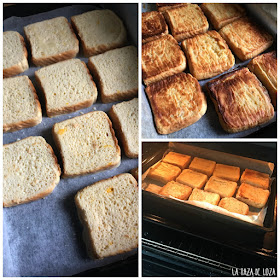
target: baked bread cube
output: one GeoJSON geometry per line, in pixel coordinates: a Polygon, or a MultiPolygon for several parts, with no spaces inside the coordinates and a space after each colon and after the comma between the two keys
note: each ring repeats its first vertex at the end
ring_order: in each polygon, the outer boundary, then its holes
{"type": "Polygon", "coordinates": [[[187,200],[192,192],[192,188],[188,186],[184,185],[174,181],[170,181],[172,182],[168,182],[165,186],[164,185],[159,193],[159,194],[165,196],[170,196],[179,199],[183,200],[187,200]]]}
{"type": "Polygon", "coordinates": [[[254,73],[266,88],[268,91],[273,105],[276,111],[277,109],[277,60],[276,51],[271,51],[273,52],[266,53],[258,56],[251,60],[249,64],[248,63],[248,68],[254,73]]]}
{"type": "Polygon", "coordinates": [[[83,13],[84,14],[76,15],[71,17],[71,22],[79,37],[81,41],[82,46],[84,55],[88,57],[102,53],[112,49],[118,48],[124,46],[127,40],[127,35],[126,30],[122,21],[113,11],[104,9],[102,10],[95,10],[83,13]]]}
{"type": "Polygon", "coordinates": [[[177,42],[170,34],[162,36],[152,41],[147,43],[142,46],[142,77],[146,85],[150,84],[165,78],[184,71],[187,65],[186,59],[183,52],[177,42]]]}
{"type": "Polygon", "coordinates": [[[160,190],[161,192],[162,187],[159,186],[154,184],[149,184],[147,188],[144,190],[150,192],[157,194],[159,194],[160,190]]]}
{"type": "Polygon", "coordinates": [[[37,96],[36,91],[33,85],[28,76],[19,76],[15,77],[3,79],[3,132],[9,132],[25,128],[34,126],[42,122],[42,115],[41,106],[37,96]]]}
{"type": "Polygon", "coordinates": [[[175,132],[191,125],[199,120],[205,113],[207,109],[207,104],[205,96],[196,78],[195,78],[190,74],[180,73],[147,86],[145,90],[149,99],[153,113],[157,131],[161,134],[169,134],[175,132]]]}
{"type": "Polygon", "coordinates": [[[265,190],[251,185],[246,183],[242,183],[239,188],[236,195],[236,198],[241,201],[251,206],[258,208],[262,208],[266,205],[268,198],[270,194],[269,190],[265,190]]]}
{"type": "Polygon", "coordinates": [[[126,156],[132,158],[137,158],[139,149],[138,136],[138,98],[135,98],[129,101],[122,102],[112,106],[111,110],[109,112],[109,116],[110,116],[117,135],[122,143],[126,156]]]}
{"type": "Polygon", "coordinates": [[[111,122],[106,113],[99,111],[95,111],[57,123],[53,127],[53,137],[62,157],[63,165],[64,177],[72,177],[90,173],[94,173],[102,170],[114,168],[120,164],[121,154],[115,134],[111,122]]]}
{"type": "Polygon", "coordinates": [[[55,18],[31,24],[24,27],[24,31],[31,48],[32,62],[37,66],[44,66],[61,61],[75,57],[79,51],[79,42],[74,33],[68,21],[65,17],[57,17],[55,18]]]}
{"type": "Polygon", "coordinates": [[[219,32],[234,53],[240,60],[244,61],[254,57],[261,53],[267,49],[272,45],[273,41],[273,37],[267,32],[262,28],[255,23],[255,21],[245,17],[243,17],[221,28],[219,32]]]}
{"type": "Polygon", "coordinates": [[[222,198],[227,197],[231,197],[235,194],[237,187],[237,183],[223,179],[213,176],[208,180],[208,181],[205,186],[204,190],[207,191],[215,193],[218,193],[222,198]]]}
{"type": "Polygon", "coordinates": [[[184,184],[190,186],[191,188],[195,188],[202,189],[207,181],[208,177],[205,174],[194,171],[190,169],[184,169],[180,175],[176,178],[176,181],[182,184],[184,184]]]}
{"type": "Polygon", "coordinates": [[[264,189],[269,189],[270,183],[270,178],[269,174],[264,173],[249,169],[245,169],[245,170],[242,175],[240,181],[242,183],[247,183],[256,187],[258,187],[264,189]]]}
{"type": "Polygon", "coordinates": [[[190,4],[181,6],[166,10],[164,13],[164,15],[169,26],[172,34],[177,41],[180,42],[185,39],[192,37],[196,35],[204,33],[208,30],[209,26],[208,22],[200,7],[196,4],[190,4]]]}
{"type": "Polygon", "coordinates": [[[97,88],[84,62],[78,59],[72,59],[64,61],[41,68],[35,72],[36,79],[44,95],[46,103],[46,112],[49,117],[53,117],[58,115],[65,114],[79,110],[83,108],[89,107],[96,102],[97,96],[97,88]]]}
{"type": "Polygon", "coordinates": [[[213,193],[205,191],[195,188],[195,190],[194,188],[191,195],[189,198],[190,201],[197,201],[206,202],[214,205],[218,205],[220,198],[219,194],[215,193],[213,193]]]}
{"type": "Polygon", "coordinates": [[[191,38],[184,40],[181,45],[186,55],[188,62],[190,71],[193,76],[199,80],[210,78],[220,74],[230,69],[235,64],[235,60],[233,55],[228,46],[224,40],[217,31],[211,30],[204,34],[201,34],[191,38]]]}
{"type": "Polygon", "coordinates": [[[191,156],[170,151],[172,152],[167,153],[162,160],[162,162],[164,162],[175,165],[181,168],[181,169],[185,169],[189,164],[191,160],[191,156]]]}
{"type": "Polygon", "coordinates": [[[152,11],[150,12],[146,12],[142,13],[142,43],[145,43],[151,41],[156,38],[154,37],[156,36],[161,36],[167,34],[168,34],[168,27],[165,21],[164,17],[161,12],[156,11],[152,11]]]}
{"type": "Polygon", "coordinates": [[[101,94],[101,99],[103,103],[108,103],[116,101],[120,101],[130,99],[137,96],[138,90],[138,63],[137,48],[133,46],[125,46],[127,47],[119,48],[114,50],[108,51],[102,54],[94,56],[89,58],[88,65],[96,80],[99,87],[99,91],[101,94]]]}
{"type": "Polygon", "coordinates": [[[274,110],[267,91],[254,74],[250,72],[248,68],[243,68],[218,78],[206,84],[210,97],[213,102],[219,118],[220,123],[224,130],[230,133],[234,133],[246,130],[267,122],[274,117],[274,110]]]}
{"type": "Polygon", "coordinates": [[[147,176],[152,179],[155,180],[165,183],[175,180],[177,176],[181,173],[181,169],[178,167],[167,163],[161,162],[160,162],[153,167],[151,167],[149,172],[147,176]]]}
{"type": "Polygon", "coordinates": [[[25,71],[29,68],[27,57],[28,55],[25,44],[24,39],[18,32],[14,31],[5,31],[7,32],[3,32],[3,77],[5,78],[17,75],[25,71]]]}
{"type": "Polygon", "coordinates": [[[129,251],[138,247],[138,192],[137,183],[132,174],[124,173],[105,180],[100,181],[81,190],[75,195],[75,202],[79,218],[84,228],[83,233],[89,256],[94,259],[99,258],[104,258],[129,251]]]}
{"type": "Polygon", "coordinates": [[[226,165],[217,163],[214,170],[213,175],[213,176],[228,180],[236,182],[239,180],[240,176],[240,168],[235,166],[226,165]]]}
{"type": "Polygon", "coordinates": [[[3,203],[4,207],[9,207],[38,200],[50,194],[59,182],[61,171],[55,155],[51,146],[47,143],[43,137],[39,136],[31,136],[10,144],[3,145],[3,203]]]}
{"type": "Polygon", "coordinates": [[[188,5],[188,3],[156,3],[157,9],[157,10],[161,12],[165,12],[166,10],[175,8],[181,6],[188,5]]]}
{"type": "Polygon", "coordinates": [[[216,163],[215,161],[205,159],[196,157],[195,156],[191,163],[189,167],[189,169],[205,174],[209,177],[212,175],[215,167],[216,163]]]}
{"type": "Polygon", "coordinates": [[[240,214],[244,215],[248,215],[249,211],[249,206],[246,204],[240,201],[233,197],[224,197],[226,198],[222,198],[218,206],[219,206],[231,212],[240,214]]]}
{"type": "Polygon", "coordinates": [[[246,14],[246,10],[239,4],[227,3],[203,3],[200,7],[204,13],[210,21],[216,30],[218,30],[224,26],[240,18],[246,14]]]}

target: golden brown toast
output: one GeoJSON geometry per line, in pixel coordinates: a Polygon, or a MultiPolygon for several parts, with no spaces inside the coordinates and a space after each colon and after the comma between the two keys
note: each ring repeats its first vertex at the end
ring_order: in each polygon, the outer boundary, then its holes
{"type": "Polygon", "coordinates": [[[208,178],[205,174],[194,171],[190,169],[184,169],[182,172],[176,179],[177,182],[187,185],[193,188],[195,188],[202,189],[206,182],[208,178]]]}
{"type": "Polygon", "coordinates": [[[247,183],[256,187],[258,187],[264,189],[269,189],[270,183],[270,179],[269,174],[264,173],[249,169],[245,169],[245,170],[242,175],[240,181],[242,183],[247,183]]]}
{"type": "Polygon", "coordinates": [[[273,37],[260,26],[258,25],[252,20],[246,17],[243,17],[221,28],[219,32],[226,41],[229,46],[237,56],[240,60],[244,61],[254,57],[261,53],[271,46],[273,42],[273,37]]]}
{"type": "Polygon", "coordinates": [[[204,3],[200,6],[204,13],[210,21],[215,29],[218,30],[224,26],[238,19],[246,14],[246,10],[239,4],[225,3],[204,3]]]}
{"type": "Polygon", "coordinates": [[[145,191],[153,192],[151,193],[159,194],[160,190],[161,192],[162,187],[159,186],[154,184],[149,184],[147,188],[146,187],[145,191]]]}
{"type": "Polygon", "coordinates": [[[192,188],[188,186],[184,185],[174,181],[170,181],[172,182],[168,182],[165,186],[164,185],[159,193],[160,194],[166,196],[171,196],[175,198],[183,200],[187,200],[189,197],[192,191],[192,188]]]}
{"type": "Polygon", "coordinates": [[[235,166],[226,165],[222,164],[216,164],[213,174],[213,176],[236,182],[239,180],[240,176],[240,168],[235,166]]]}
{"type": "Polygon", "coordinates": [[[182,42],[182,48],[186,54],[191,74],[199,80],[210,78],[222,73],[226,71],[231,68],[235,64],[235,60],[233,55],[228,46],[224,40],[217,31],[211,30],[204,34],[201,34],[191,38],[187,39],[182,42]]]}
{"type": "Polygon", "coordinates": [[[206,202],[214,205],[218,205],[220,198],[219,194],[209,192],[205,191],[195,188],[192,193],[190,197],[189,196],[189,200],[196,201],[206,202]]]}
{"type": "Polygon", "coordinates": [[[156,127],[159,134],[169,134],[184,128],[196,122],[205,114],[207,107],[206,99],[197,80],[191,74],[181,73],[176,75],[172,76],[146,87],[146,92],[149,99],[154,116],[156,127]]]}
{"type": "Polygon", "coordinates": [[[186,59],[183,52],[175,39],[170,35],[166,35],[147,43],[142,46],[142,73],[143,79],[145,84],[148,85],[155,82],[167,77],[181,72],[185,70],[187,64],[186,59]]]}
{"type": "Polygon", "coordinates": [[[240,201],[233,197],[228,197],[221,199],[218,206],[219,206],[231,212],[240,214],[245,215],[247,215],[249,212],[249,206],[246,204],[240,201]]]}
{"type": "Polygon", "coordinates": [[[181,6],[188,5],[188,3],[156,3],[156,4],[158,11],[163,12],[167,11],[166,10],[175,8],[181,6]]]}
{"type": "Polygon", "coordinates": [[[192,161],[189,167],[189,169],[191,169],[198,172],[205,174],[209,177],[211,176],[214,170],[216,163],[216,162],[211,160],[195,157],[192,161]]]}
{"type": "Polygon", "coordinates": [[[181,168],[181,169],[185,169],[189,164],[191,160],[191,156],[170,151],[162,160],[164,162],[175,165],[181,168]]]}
{"type": "Polygon", "coordinates": [[[248,68],[243,68],[213,80],[206,85],[210,96],[214,104],[219,117],[219,120],[224,130],[230,133],[233,133],[249,129],[258,125],[268,122],[274,115],[274,110],[269,97],[267,90],[263,87],[261,83],[254,74],[250,72],[248,68]]]}

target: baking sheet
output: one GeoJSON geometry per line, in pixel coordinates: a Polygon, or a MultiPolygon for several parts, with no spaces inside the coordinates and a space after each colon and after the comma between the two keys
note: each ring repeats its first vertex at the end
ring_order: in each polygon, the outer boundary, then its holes
{"type": "MultiPolygon", "coordinates": [[[[85,244],[82,239],[82,227],[78,218],[74,201],[74,197],[77,191],[93,183],[130,170],[138,166],[138,159],[128,159],[122,151],[121,165],[114,169],[79,177],[62,179],[52,193],[44,199],[10,208],[4,208],[3,213],[3,276],[69,276],[90,269],[106,265],[126,258],[137,253],[137,249],[101,260],[92,260],[87,256],[85,244]]],[[[102,104],[99,96],[96,104],[88,108],[73,113],[52,118],[47,118],[43,98],[35,81],[34,73],[38,68],[30,64],[30,69],[20,75],[28,75],[35,87],[41,103],[43,112],[43,122],[37,126],[10,133],[5,133],[3,137],[4,144],[14,142],[29,136],[42,135],[53,148],[61,166],[61,161],[58,151],[55,146],[51,133],[52,126],[56,123],[95,110],[108,111],[114,103],[102,104]]],[[[12,17],[4,21],[4,31],[14,30],[23,35],[23,26],[35,22],[59,16],[64,16],[69,20],[71,16],[95,9],[98,6],[90,5],[73,5],[47,12],[22,18],[12,17]]],[[[124,21],[130,36],[130,44],[137,45],[137,4],[107,5],[102,6],[116,11],[124,21]]],[[[77,57],[86,62],[88,59],[82,57],[82,51],[77,57]]]]}
{"type": "MultiPolygon", "coordinates": [[[[172,138],[239,138],[247,136],[276,121],[277,117],[277,112],[269,122],[251,129],[237,133],[228,133],[223,130],[221,126],[216,112],[213,103],[208,95],[205,85],[208,82],[213,79],[223,75],[236,69],[247,65],[250,60],[242,62],[235,56],[235,65],[227,71],[210,79],[199,81],[203,91],[207,99],[207,110],[204,116],[197,122],[188,127],[173,133],[165,135],[158,134],[156,130],[152,111],[147,97],[144,90],[146,88],[142,84],[141,102],[142,114],[141,118],[142,126],[141,125],[143,139],[159,138],[163,139],[172,138]]],[[[249,14],[255,16],[260,22],[259,15],[260,13],[262,16],[262,22],[272,35],[276,38],[277,25],[274,11],[276,4],[271,4],[273,9],[267,4],[246,4],[246,8],[249,14]],[[264,11],[262,12],[262,7],[264,7],[264,11]]],[[[156,10],[156,5],[152,4],[142,3],[142,12],[156,10]]],[[[264,52],[269,52],[276,48],[276,41],[273,46],[264,52]]],[[[212,29],[209,21],[210,27],[209,29],[212,29]]],[[[188,68],[186,71],[189,72],[188,68]]]]}

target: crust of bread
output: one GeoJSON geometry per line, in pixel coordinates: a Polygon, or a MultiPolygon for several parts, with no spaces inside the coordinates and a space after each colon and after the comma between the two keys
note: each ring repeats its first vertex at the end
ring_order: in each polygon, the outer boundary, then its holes
{"type": "Polygon", "coordinates": [[[258,56],[251,60],[247,67],[254,73],[266,88],[267,88],[271,98],[272,103],[276,111],[277,107],[277,58],[276,51],[271,51],[273,52],[266,53],[258,56]]]}
{"type": "Polygon", "coordinates": [[[227,198],[222,198],[218,205],[219,206],[231,212],[232,212],[244,215],[248,215],[249,211],[249,207],[247,204],[240,201],[233,197],[225,197],[227,198]]]}
{"type": "Polygon", "coordinates": [[[267,91],[262,85],[255,75],[248,70],[248,68],[242,68],[231,73],[223,75],[222,77],[213,80],[207,84],[207,87],[210,97],[213,102],[221,124],[224,130],[230,133],[235,133],[249,129],[267,122],[274,117],[274,110],[267,91]]]}
{"type": "Polygon", "coordinates": [[[264,173],[253,170],[247,169],[245,169],[240,179],[241,184],[242,183],[246,183],[259,188],[266,189],[266,190],[269,189],[270,183],[270,179],[269,174],[264,173]]]}
{"type": "Polygon", "coordinates": [[[169,134],[184,128],[198,121],[205,113],[207,109],[207,105],[206,98],[198,82],[191,74],[179,73],[179,74],[172,76],[146,87],[146,91],[153,111],[155,123],[158,133],[163,134],[169,134]]]}
{"type": "Polygon", "coordinates": [[[16,131],[21,129],[35,126],[40,123],[42,122],[42,112],[41,105],[38,98],[36,91],[30,79],[28,79],[28,82],[34,96],[35,101],[37,110],[37,114],[36,118],[31,119],[15,123],[5,124],[3,122],[3,131],[6,132],[11,132],[16,131]]]}
{"type": "Polygon", "coordinates": [[[263,29],[248,18],[244,17],[237,20],[223,27],[219,32],[226,41],[229,46],[237,56],[240,60],[244,61],[254,57],[261,53],[270,47],[273,43],[273,37],[263,29]]]}
{"type": "Polygon", "coordinates": [[[204,13],[210,21],[216,30],[218,30],[224,26],[238,19],[246,14],[246,10],[239,4],[227,3],[204,3],[200,5],[200,6],[204,13]]]}
{"type": "Polygon", "coordinates": [[[157,39],[147,43],[142,46],[142,73],[143,79],[145,84],[148,85],[155,82],[167,77],[181,72],[185,70],[187,64],[186,59],[183,52],[177,42],[172,36],[168,34],[157,39]]]}
{"type": "Polygon", "coordinates": [[[180,42],[185,39],[192,37],[196,35],[204,33],[208,30],[209,26],[208,22],[200,7],[196,4],[189,4],[166,10],[164,13],[165,18],[170,28],[172,34],[177,41],[180,42]]]}
{"type": "Polygon", "coordinates": [[[228,70],[235,65],[235,61],[234,57],[223,38],[222,38],[218,32],[211,30],[204,34],[201,34],[183,41],[181,46],[185,53],[187,57],[188,62],[190,71],[193,76],[199,80],[210,78],[220,74],[228,70]]]}

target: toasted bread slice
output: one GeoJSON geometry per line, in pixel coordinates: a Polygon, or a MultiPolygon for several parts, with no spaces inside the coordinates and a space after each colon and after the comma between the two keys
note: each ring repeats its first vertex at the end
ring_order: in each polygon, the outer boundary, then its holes
{"type": "Polygon", "coordinates": [[[3,80],[3,132],[9,132],[25,128],[34,126],[42,122],[42,115],[41,106],[37,96],[36,91],[33,85],[28,76],[19,76],[17,77],[7,78],[3,80]]]}
{"type": "Polygon", "coordinates": [[[198,35],[192,38],[187,39],[182,42],[182,47],[187,57],[188,62],[190,71],[193,76],[199,80],[210,78],[222,73],[230,69],[235,64],[235,60],[233,55],[223,38],[219,34],[217,31],[211,30],[204,34],[198,35]]]}
{"type": "Polygon", "coordinates": [[[166,35],[147,43],[142,46],[142,76],[145,84],[148,85],[155,82],[167,77],[181,72],[185,70],[187,64],[186,59],[183,52],[175,39],[170,35],[166,35]]]}
{"type": "Polygon", "coordinates": [[[230,133],[233,133],[249,129],[268,121],[274,116],[274,110],[267,91],[262,85],[255,75],[248,70],[248,68],[243,68],[228,74],[227,74],[208,83],[207,86],[209,93],[219,117],[219,120],[224,130],[230,133]]]}
{"type": "Polygon", "coordinates": [[[216,30],[218,30],[224,26],[238,19],[246,14],[246,10],[239,4],[225,3],[203,3],[200,7],[208,18],[216,30]]]}
{"type": "Polygon", "coordinates": [[[209,26],[208,22],[200,7],[196,4],[187,4],[189,5],[180,6],[175,8],[169,9],[164,12],[164,15],[169,26],[172,34],[177,41],[180,42],[185,39],[192,37],[196,35],[204,33],[208,30],[209,26]]]}
{"type": "Polygon", "coordinates": [[[142,43],[145,43],[151,41],[156,37],[154,36],[159,36],[163,35],[168,34],[168,27],[166,23],[163,15],[159,12],[155,11],[150,11],[152,12],[148,12],[142,13],[142,43]]]}
{"type": "Polygon", "coordinates": [[[248,215],[249,211],[249,206],[246,204],[240,201],[233,197],[224,197],[226,198],[222,198],[218,206],[219,206],[231,212],[240,214],[244,215],[248,215]]]}
{"type": "Polygon", "coordinates": [[[214,176],[228,180],[236,182],[239,180],[240,176],[240,168],[235,166],[226,165],[217,163],[214,170],[213,175],[214,176]]]}
{"type": "Polygon", "coordinates": [[[249,64],[248,63],[248,67],[258,78],[267,89],[270,95],[272,103],[276,111],[277,107],[277,58],[276,51],[271,51],[273,52],[266,53],[258,56],[251,60],[249,64]]]}
{"type": "Polygon", "coordinates": [[[176,181],[182,184],[184,184],[194,188],[202,189],[204,186],[208,178],[205,174],[194,171],[190,169],[184,169],[180,175],[176,178],[176,181]]]}
{"type": "Polygon", "coordinates": [[[250,184],[242,183],[239,188],[235,197],[239,200],[251,206],[258,208],[262,208],[266,205],[268,198],[270,194],[269,190],[265,190],[251,185],[250,184]]]}
{"type": "Polygon", "coordinates": [[[182,6],[188,5],[188,3],[156,3],[156,4],[158,11],[163,12],[164,12],[169,9],[171,9],[182,6]]]}
{"type": "Polygon", "coordinates": [[[192,161],[189,167],[189,169],[205,174],[209,177],[212,175],[216,164],[216,162],[214,161],[201,158],[195,157],[192,161]]]}
{"type": "Polygon", "coordinates": [[[162,187],[159,186],[154,184],[149,184],[147,188],[144,190],[150,192],[157,194],[159,194],[160,190],[161,192],[162,187]]]}
{"type": "Polygon", "coordinates": [[[55,18],[31,24],[24,27],[24,31],[31,48],[32,62],[37,66],[44,66],[61,61],[75,57],[79,51],[79,42],[74,33],[68,21],[64,16],[55,18]]]}
{"type": "Polygon", "coordinates": [[[185,169],[189,164],[191,160],[191,156],[170,151],[162,160],[164,162],[172,164],[177,166],[181,168],[181,169],[185,169]]]}
{"type": "Polygon", "coordinates": [[[3,33],[3,77],[5,78],[13,76],[21,73],[25,71],[29,68],[27,57],[28,55],[25,44],[24,39],[18,32],[14,31],[7,31],[3,33]]]}
{"type": "Polygon", "coordinates": [[[197,201],[206,202],[214,205],[218,205],[218,204],[220,200],[220,195],[216,193],[213,193],[205,191],[196,188],[194,189],[193,190],[191,195],[189,198],[190,201],[197,201]]]}
{"type": "Polygon", "coordinates": [[[158,133],[163,134],[169,134],[184,128],[198,121],[205,113],[207,109],[207,104],[205,96],[197,80],[191,74],[181,73],[162,80],[145,88],[153,111],[155,123],[158,133]]]}
{"type": "Polygon", "coordinates": [[[247,183],[256,187],[258,187],[264,189],[269,189],[270,183],[270,179],[269,174],[264,173],[249,169],[245,169],[245,170],[242,175],[240,181],[242,183],[247,183]]]}
{"type": "Polygon", "coordinates": [[[252,20],[245,17],[246,18],[241,18],[223,27],[219,32],[226,41],[229,46],[239,59],[243,61],[247,60],[256,56],[261,53],[267,49],[272,45],[273,41],[273,37],[261,27],[252,20]]]}
{"type": "Polygon", "coordinates": [[[172,182],[168,182],[165,186],[164,185],[158,194],[170,197],[169,196],[179,199],[183,200],[187,200],[191,194],[192,192],[192,188],[188,186],[184,185],[174,181],[170,181],[172,182]]]}
{"type": "Polygon", "coordinates": [[[222,198],[227,197],[232,197],[235,193],[237,188],[237,184],[238,183],[212,176],[208,181],[205,186],[204,190],[207,191],[215,193],[218,193],[222,198]]]}

